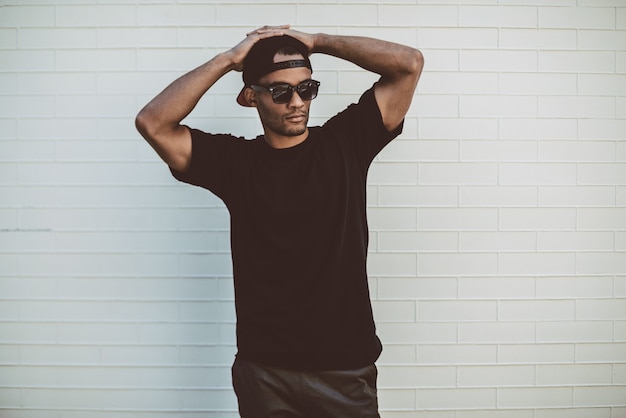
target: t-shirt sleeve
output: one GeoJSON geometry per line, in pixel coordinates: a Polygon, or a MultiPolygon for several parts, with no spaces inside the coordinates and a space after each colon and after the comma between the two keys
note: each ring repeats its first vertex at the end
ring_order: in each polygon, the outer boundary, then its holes
{"type": "Polygon", "coordinates": [[[227,198],[227,192],[235,170],[237,155],[245,139],[225,134],[211,134],[195,129],[190,129],[192,144],[191,164],[187,171],[181,172],[170,168],[172,175],[179,181],[205,188],[212,192],[223,200],[227,198]]]}
{"type": "Polygon", "coordinates": [[[336,131],[341,141],[350,141],[350,147],[362,158],[365,163],[369,164],[382,149],[402,132],[404,120],[400,123],[398,127],[391,131],[387,130],[383,122],[382,115],[375,98],[374,89],[374,85],[360,96],[358,103],[349,105],[346,109],[329,120],[324,126],[336,131]]]}

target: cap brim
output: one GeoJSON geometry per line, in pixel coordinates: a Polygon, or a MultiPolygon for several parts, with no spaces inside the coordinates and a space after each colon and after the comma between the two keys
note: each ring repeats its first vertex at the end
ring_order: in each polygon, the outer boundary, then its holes
{"type": "Polygon", "coordinates": [[[239,105],[246,107],[252,107],[252,106],[247,100],[245,97],[245,91],[247,87],[245,86],[244,86],[237,97],[237,99],[236,100],[239,105]]]}

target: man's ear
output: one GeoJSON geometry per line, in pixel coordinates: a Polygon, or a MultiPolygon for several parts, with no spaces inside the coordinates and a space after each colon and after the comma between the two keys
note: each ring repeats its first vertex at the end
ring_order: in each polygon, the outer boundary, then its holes
{"type": "Polygon", "coordinates": [[[244,96],[246,100],[252,107],[256,107],[256,93],[253,89],[248,87],[249,88],[246,88],[244,92],[244,96]]]}

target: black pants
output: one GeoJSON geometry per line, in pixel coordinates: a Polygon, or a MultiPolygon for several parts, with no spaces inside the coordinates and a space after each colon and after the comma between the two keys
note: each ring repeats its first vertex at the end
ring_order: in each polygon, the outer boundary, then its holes
{"type": "Polygon", "coordinates": [[[248,418],[379,418],[376,386],[377,370],[375,365],[353,370],[307,372],[287,370],[254,363],[237,358],[232,368],[233,385],[238,399],[240,417],[248,418]]]}

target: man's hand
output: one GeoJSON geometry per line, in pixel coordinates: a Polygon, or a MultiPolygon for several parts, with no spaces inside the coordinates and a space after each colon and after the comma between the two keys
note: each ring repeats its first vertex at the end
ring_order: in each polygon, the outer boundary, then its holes
{"type": "Polygon", "coordinates": [[[294,31],[289,31],[290,25],[282,25],[280,26],[264,26],[246,34],[246,38],[226,53],[229,57],[231,61],[233,70],[240,72],[243,71],[243,64],[247,55],[253,46],[255,44],[262,39],[268,38],[276,36],[281,36],[294,31]]]}

